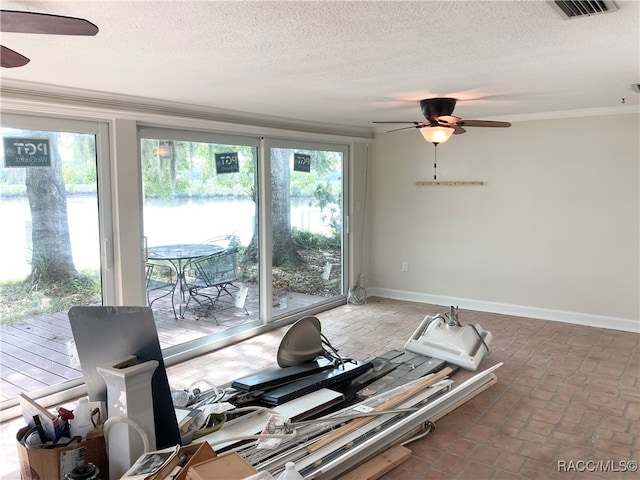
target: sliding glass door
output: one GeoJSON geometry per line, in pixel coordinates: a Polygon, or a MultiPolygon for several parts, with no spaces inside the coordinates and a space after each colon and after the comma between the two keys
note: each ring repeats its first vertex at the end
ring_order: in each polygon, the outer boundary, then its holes
{"type": "Polygon", "coordinates": [[[345,295],[344,264],[344,177],[345,151],[339,146],[316,146],[295,142],[279,143],[270,147],[271,187],[272,279],[273,317],[314,307],[345,295]]]}
{"type": "Polygon", "coordinates": [[[12,401],[18,391],[42,393],[82,383],[66,311],[72,305],[116,305],[126,301],[123,292],[139,291],[140,273],[144,268],[144,301],[153,309],[161,346],[174,356],[204,351],[220,339],[264,331],[270,322],[285,323],[345,302],[346,224],[347,146],[154,127],[137,127],[138,139],[125,135],[132,122],[114,122],[113,128],[126,133],[114,136],[116,155],[112,169],[109,150],[109,125],[105,123],[42,118],[7,114],[2,117],[3,156],[0,174],[0,218],[5,229],[0,244],[0,296],[2,396],[12,401]],[[132,169],[129,160],[137,142],[140,169],[132,169]],[[133,199],[132,184],[141,188],[140,204],[133,199]],[[119,235],[114,238],[112,222],[117,221],[119,235]],[[137,244],[139,225],[145,237],[137,244]],[[136,230],[131,239],[122,233],[136,230]],[[111,185],[112,171],[118,181],[111,185]],[[111,192],[119,192],[113,202],[111,192]]]}
{"type": "Polygon", "coordinates": [[[317,309],[331,301],[344,301],[345,295],[345,188],[346,146],[231,136],[146,127],[139,128],[143,191],[143,216],[147,302],[154,311],[163,348],[250,324],[257,325],[317,309]],[[263,152],[264,160],[259,162],[258,152],[263,152]]]}
{"type": "Polygon", "coordinates": [[[161,335],[161,344],[165,347],[259,320],[257,190],[256,175],[257,169],[258,139],[149,128],[140,128],[140,152],[142,167],[143,199],[143,224],[145,240],[147,302],[153,308],[161,335]],[[172,333],[177,321],[181,326],[180,336],[172,333]]]}
{"type": "Polygon", "coordinates": [[[82,372],[73,359],[72,337],[66,313],[70,306],[112,304],[114,297],[112,254],[109,174],[106,125],[97,123],[57,120],[36,117],[3,115],[1,130],[3,139],[2,164],[0,171],[0,220],[4,233],[0,237],[0,322],[3,334],[0,344],[2,378],[0,385],[3,400],[14,397],[20,392],[42,391],[82,377],[82,372]]]}

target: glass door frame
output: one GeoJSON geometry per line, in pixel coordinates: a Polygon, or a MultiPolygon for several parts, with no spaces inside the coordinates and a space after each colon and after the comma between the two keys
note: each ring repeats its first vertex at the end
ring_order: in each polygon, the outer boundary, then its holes
{"type": "MultiPolygon", "coordinates": [[[[313,314],[346,303],[348,282],[350,278],[349,265],[349,183],[350,146],[348,142],[342,143],[321,142],[279,137],[269,137],[254,135],[242,135],[213,131],[193,130],[168,126],[156,126],[139,124],[137,129],[138,149],[142,138],[211,143],[257,147],[257,163],[256,167],[257,181],[259,269],[259,321],[262,326],[288,323],[303,315],[296,311],[273,316],[272,295],[272,267],[271,202],[271,169],[270,154],[271,148],[288,148],[300,150],[313,150],[338,152],[342,154],[342,248],[341,256],[343,292],[339,295],[314,304],[303,314],[313,314]]],[[[185,358],[179,353],[181,349],[177,346],[166,349],[165,354],[179,358],[185,358]]],[[[196,350],[203,352],[202,344],[208,341],[204,338],[196,342],[196,350]]],[[[140,178],[140,205],[142,205],[142,176],[140,178]]],[[[141,162],[140,151],[137,162],[141,162]]]]}
{"type": "MultiPolygon", "coordinates": [[[[261,167],[261,138],[254,135],[242,135],[182,129],[173,127],[160,127],[139,125],[137,130],[138,146],[138,162],[140,166],[140,176],[139,180],[141,225],[144,226],[144,208],[143,189],[142,154],[140,150],[141,139],[146,139],[167,141],[203,143],[212,144],[246,146],[255,150],[255,163],[254,184],[256,188],[256,199],[259,209],[261,201],[261,185],[259,180],[261,167]]],[[[143,256],[142,254],[142,269],[147,257],[146,233],[142,230],[143,256]]],[[[258,222],[258,242],[260,242],[262,233],[260,227],[261,220],[259,215],[258,222]]],[[[171,352],[179,350],[178,345],[164,349],[171,352]]],[[[258,322],[265,323],[259,311],[258,322]]],[[[259,294],[260,298],[263,293],[260,288],[259,294]]],[[[142,304],[147,304],[145,299],[142,304]]]]}
{"type": "Polygon", "coordinates": [[[260,211],[261,238],[263,242],[259,247],[268,254],[261,255],[261,303],[261,313],[264,313],[264,323],[286,323],[302,315],[298,312],[294,312],[273,316],[272,298],[272,262],[271,205],[271,149],[285,149],[338,152],[342,153],[342,193],[341,218],[342,222],[341,275],[342,293],[338,295],[319,302],[304,310],[304,315],[311,315],[345,303],[347,298],[347,288],[350,277],[349,246],[349,196],[350,146],[345,143],[330,143],[282,138],[264,138],[263,143],[263,156],[262,173],[260,177],[262,191],[269,193],[261,198],[260,211]]]}
{"type": "MultiPolygon", "coordinates": [[[[114,188],[110,143],[111,132],[110,123],[92,120],[55,118],[37,114],[3,113],[1,123],[3,127],[20,129],[88,134],[95,135],[98,215],[101,291],[103,305],[116,305],[119,301],[118,286],[121,282],[117,275],[120,268],[115,262],[114,247],[114,226],[115,222],[113,202],[114,188]]],[[[39,393],[41,398],[46,398],[46,405],[56,405],[85,393],[83,376],[73,380],[69,380],[42,389],[39,393]]],[[[4,421],[19,415],[19,403],[17,397],[2,402],[0,413],[0,420],[4,421]]]]}
{"type": "Polygon", "coordinates": [[[116,280],[114,270],[113,231],[112,189],[109,138],[109,125],[104,122],[85,120],[74,120],[32,115],[3,113],[1,123],[3,127],[33,130],[65,132],[85,134],[95,135],[98,208],[98,220],[100,239],[100,263],[102,298],[103,305],[116,305],[116,280]]]}

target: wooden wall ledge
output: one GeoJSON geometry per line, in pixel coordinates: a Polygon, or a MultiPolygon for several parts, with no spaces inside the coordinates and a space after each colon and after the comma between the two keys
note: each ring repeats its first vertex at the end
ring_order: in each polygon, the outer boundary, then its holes
{"type": "Polygon", "coordinates": [[[480,186],[484,185],[484,182],[480,181],[420,181],[416,182],[416,186],[480,186]]]}

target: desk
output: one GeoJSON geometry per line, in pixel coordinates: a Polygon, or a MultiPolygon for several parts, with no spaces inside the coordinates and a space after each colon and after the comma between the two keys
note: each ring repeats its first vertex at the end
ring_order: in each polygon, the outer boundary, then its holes
{"type": "MultiPolygon", "coordinates": [[[[224,250],[222,246],[211,244],[176,244],[151,247],[147,249],[147,255],[150,260],[161,260],[170,262],[173,266],[177,274],[176,287],[179,287],[179,318],[184,318],[184,310],[186,310],[185,290],[188,295],[188,290],[185,286],[184,277],[184,269],[188,262],[198,258],[209,256],[224,250]]],[[[174,305],[174,316],[178,318],[174,305]]]]}

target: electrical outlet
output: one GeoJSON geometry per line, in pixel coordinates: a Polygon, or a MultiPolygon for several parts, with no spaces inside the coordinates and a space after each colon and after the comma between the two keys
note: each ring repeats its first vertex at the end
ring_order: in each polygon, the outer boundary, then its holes
{"type": "Polygon", "coordinates": [[[407,272],[408,270],[408,263],[407,261],[403,261],[402,263],[402,267],[401,267],[403,272],[407,272]]]}

